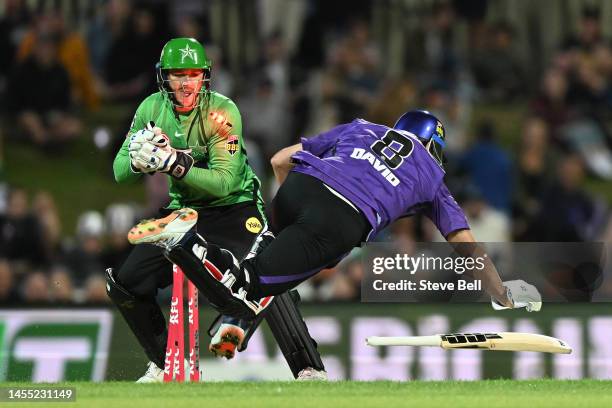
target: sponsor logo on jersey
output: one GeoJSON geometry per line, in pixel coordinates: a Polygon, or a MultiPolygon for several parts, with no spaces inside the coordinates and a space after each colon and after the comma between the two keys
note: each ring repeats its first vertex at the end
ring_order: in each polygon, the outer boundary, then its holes
{"type": "Polygon", "coordinates": [[[263,227],[260,221],[255,217],[251,217],[246,220],[245,226],[248,231],[255,234],[259,233],[262,229],[263,227]]]}
{"type": "Polygon", "coordinates": [[[394,187],[400,184],[400,180],[395,176],[391,170],[372,153],[369,152],[362,148],[355,148],[350,156],[350,157],[356,159],[368,161],[377,172],[378,172],[394,187]]]}
{"type": "Polygon", "coordinates": [[[238,136],[234,135],[229,135],[225,147],[229,154],[233,156],[234,155],[238,152],[239,146],[238,140],[238,136]]]}

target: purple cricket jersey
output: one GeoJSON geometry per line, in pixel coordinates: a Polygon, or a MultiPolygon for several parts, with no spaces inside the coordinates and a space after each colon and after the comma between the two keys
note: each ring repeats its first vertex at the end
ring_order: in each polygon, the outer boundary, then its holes
{"type": "Polygon", "coordinates": [[[350,123],[340,125],[315,137],[301,139],[303,150],[293,155],[292,159],[296,166],[291,170],[315,177],[342,195],[362,211],[374,229],[368,236],[368,241],[389,224],[399,218],[421,212],[430,218],[445,237],[452,232],[469,228],[464,214],[443,182],[444,171],[421,143],[416,136],[408,132],[369,122],[362,119],[357,119],[350,123]]]}

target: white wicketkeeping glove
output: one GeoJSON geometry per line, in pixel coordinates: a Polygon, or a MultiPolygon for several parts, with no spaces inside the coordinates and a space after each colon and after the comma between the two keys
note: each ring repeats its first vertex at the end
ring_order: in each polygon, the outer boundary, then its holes
{"type": "Polygon", "coordinates": [[[158,163],[150,161],[149,153],[155,148],[167,148],[169,145],[168,137],[162,133],[162,129],[158,127],[152,121],[147,124],[146,128],[138,131],[130,136],[130,141],[128,145],[129,154],[131,161],[131,169],[135,172],[151,173],[157,171],[158,163]]]}
{"type": "MultiPolygon", "coordinates": [[[[539,311],[542,306],[541,296],[536,287],[522,280],[513,280],[504,282],[501,284],[506,288],[508,297],[513,303],[513,308],[526,308],[527,312],[539,311]]],[[[491,300],[493,309],[498,310],[507,309],[509,308],[502,305],[492,298],[491,300]]]]}
{"type": "Polygon", "coordinates": [[[176,149],[170,146],[165,135],[161,135],[167,140],[164,143],[161,139],[157,141],[145,142],[133,157],[133,162],[136,162],[138,166],[145,168],[145,172],[158,172],[167,173],[177,179],[182,179],[192,167],[194,163],[193,157],[189,154],[192,150],[182,150],[176,149]]]}

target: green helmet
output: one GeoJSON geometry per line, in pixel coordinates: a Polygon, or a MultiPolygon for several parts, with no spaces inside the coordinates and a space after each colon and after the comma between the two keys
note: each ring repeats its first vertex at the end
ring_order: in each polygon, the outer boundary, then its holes
{"type": "Polygon", "coordinates": [[[202,69],[204,73],[203,85],[200,91],[200,98],[199,104],[203,103],[205,98],[203,97],[210,90],[211,68],[211,62],[207,57],[204,47],[195,38],[174,38],[167,42],[163,48],[160,57],[160,61],[156,64],[157,72],[157,83],[160,90],[163,94],[170,97],[171,101],[176,105],[173,95],[168,83],[168,70],[175,69],[202,69]]]}
{"type": "Polygon", "coordinates": [[[208,59],[204,48],[196,39],[190,38],[175,38],[166,43],[162,50],[159,63],[161,69],[202,69],[206,70],[211,68],[211,63],[208,59]]]}

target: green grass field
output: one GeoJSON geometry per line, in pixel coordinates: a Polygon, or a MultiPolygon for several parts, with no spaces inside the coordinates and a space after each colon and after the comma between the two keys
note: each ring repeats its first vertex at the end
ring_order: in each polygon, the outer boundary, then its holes
{"type": "MultiPolygon", "coordinates": [[[[340,382],[318,383],[290,382],[227,382],[188,384],[148,384],[144,385],[124,382],[88,383],[83,382],[56,384],[52,386],[74,386],[77,391],[77,401],[65,403],[18,403],[18,407],[50,405],[54,407],[127,407],[138,408],[161,407],[206,407],[217,408],[240,407],[311,407],[316,408],[331,407],[335,408],[350,407],[454,407],[555,407],[612,407],[612,381],[583,380],[579,381],[540,380],[534,381],[487,380],[471,382],[448,381],[440,382],[340,382]]],[[[33,386],[25,383],[3,383],[2,387],[33,386]]]]}

